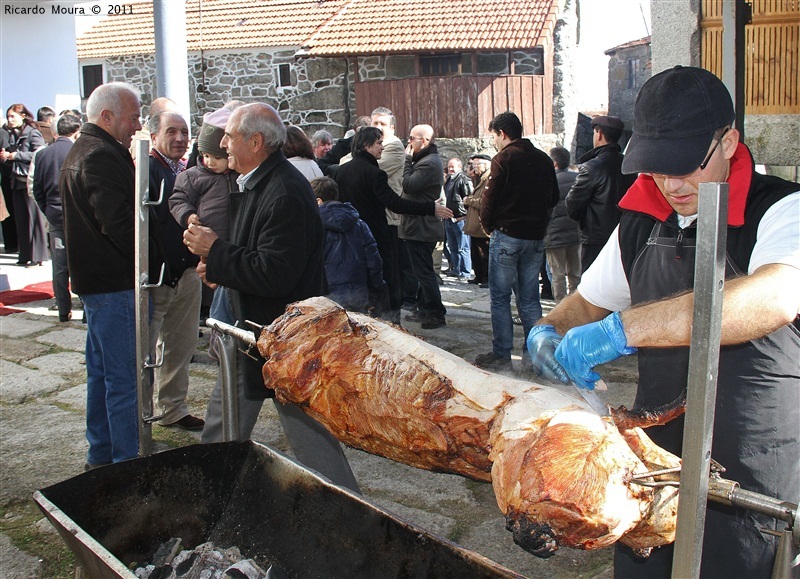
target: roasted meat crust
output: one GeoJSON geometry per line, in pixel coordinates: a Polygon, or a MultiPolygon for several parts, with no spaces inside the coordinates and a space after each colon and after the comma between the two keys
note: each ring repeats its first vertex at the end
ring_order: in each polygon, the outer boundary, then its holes
{"type": "Polygon", "coordinates": [[[417,340],[401,330],[367,318],[362,320],[330,302],[319,308],[307,301],[290,307],[288,313],[265,329],[258,343],[264,360],[263,375],[266,386],[275,389],[279,401],[294,403],[323,424],[341,441],[351,446],[413,466],[434,471],[455,473],[481,481],[489,481],[491,465],[488,458],[488,439],[493,413],[453,388],[452,382],[425,359],[430,353],[426,348],[416,353],[376,347],[381,339],[379,329],[388,330],[411,342],[417,340]]]}
{"type": "Polygon", "coordinates": [[[560,546],[595,550],[620,540],[641,550],[673,540],[677,495],[672,490],[632,483],[632,476],[680,464],[679,459],[653,444],[639,428],[633,428],[623,411],[601,418],[578,397],[555,387],[514,379],[484,371],[389,324],[359,314],[349,313],[326,298],[314,298],[288,306],[286,313],[263,331],[257,345],[265,361],[263,375],[266,386],[274,389],[279,400],[296,404],[348,445],[419,468],[456,474],[492,483],[498,504],[517,543],[537,556],[547,556],[560,546]],[[626,426],[621,429],[614,422],[618,418],[626,426]]]}

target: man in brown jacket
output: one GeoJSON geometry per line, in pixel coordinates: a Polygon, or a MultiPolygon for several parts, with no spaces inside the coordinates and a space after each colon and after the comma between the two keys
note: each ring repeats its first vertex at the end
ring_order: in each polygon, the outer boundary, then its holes
{"type": "MultiPolygon", "coordinates": [[[[544,238],[551,208],[559,201],[559,191],[553,164],[546,153],[534,147],[530,141],[522,138],[522,123],[513,112],[508,111],[497,115],[488,126],[499,152],[492,160],[490,177],[482,199],[481,218],[485,230],[490,235],[489,258],[489,286],[493,336],[492,351],[476,356],[475,364],[488,369],[511,369],[511,352],[513,344],[513,325],[510,304],[512,289],[516,294],[525,337],[542,314],[539,292],[539,273],[544,255],[544,238]]],[[[523,344],[523,364],[529,363],[523,344]]]]}

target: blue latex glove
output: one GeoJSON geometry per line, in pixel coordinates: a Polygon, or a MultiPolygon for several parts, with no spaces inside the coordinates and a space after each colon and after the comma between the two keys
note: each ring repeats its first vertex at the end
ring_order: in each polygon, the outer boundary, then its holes
{"type": "Polygon", "coordinates": [[[576,327],[567,332],[556,349],[555,358],[564,368],[574,383],[580,387],[593,390],[595,382],[600,379],[600,375],[592,370],[596,366],[636,352],[636,348],[628,346],[619,312],[615,312],[598,322],[576,327]]]}
{"type": "Polygon", "coordinates": [[[552,382],[569,383],[568,375],[564,368],[559,364],[554,355],[555,351],[563,337],[557,333],[552,325],[536,325],[531,330],[526,340],[528,354],[530,355],[535,373],[552,382]]]}

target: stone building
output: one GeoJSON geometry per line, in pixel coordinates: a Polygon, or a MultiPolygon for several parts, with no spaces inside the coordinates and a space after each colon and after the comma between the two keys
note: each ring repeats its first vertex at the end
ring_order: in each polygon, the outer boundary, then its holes
{"type": "Polygon", "coordinates": [[[627,143],[633,124],[633,109],[636,98],[641,87],[651,76],[651,60],[650,45],[650,36],[625,43],[606,50],[605,54],[609,56],[608,91],[609,98],[608,107],[608,114],[619,117],[625,123],[626,129],[623,139],[627,143]]]}
{"type": "MultiPolygon", "coordinates": [[[[573,116],[554,95],[570,91],[554,84],[553,61],[566,59],[554,42],[554,29],[575,26],[575,19],[559,19],[575,0],[301,0],[277,1],[187,0],[186,5],[187,60],[192,125],[198,127],[205,112],[220,107],[226,100],[263,101],[275,107],[287,122],[301,126],[308,134],[323,128],[340,137],[358,115],[368,113],[375,105],[390,106],[397,117],[400,136],[418,122],[431,123],[443,138],[468,140],[466,147],[480,147],[490,118],[500,111],[512,109],[523,119],[526,135],[548,136],[547,143],[560,141],[573,116]]],[[[141,88],[145,105],[161,94],[156,84],[152,4],[146,1],[135,3],[134,14],[108,18],[77,39],[84,98],[100,83],[122,80],[141,88]]]]}

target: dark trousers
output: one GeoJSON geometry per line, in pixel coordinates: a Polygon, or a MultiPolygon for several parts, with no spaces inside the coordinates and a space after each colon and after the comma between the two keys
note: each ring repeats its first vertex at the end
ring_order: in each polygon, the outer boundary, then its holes
{"type": "Polygon", "coordinates": [[[434,269],[432,255],[437,243],[412,240],[405,240],[413,271],[419,283],[419,296],[417,310],[419,317],[423,319],[444,319],[447,310],[442,303],[437,274],[434,269]]]}
{"type": "Polygon", "coordinates": [[[45,218],[43,214],[32,197],[28,196],[24,183],[15,182],[13,191],[14,211],[17,232],[18,254],[18,261],[23,263],[28,262],[42,262],[49,259],[47,248],[47,240],[45,218]]]}
{"type": "Polygon", "coordinates": [[[475,283],[488,283],[489,251],[489,238],[471,237],[470,246],[472,265],[475,275],[475,283]]]}
{"type": "Polygon", "coordinates": [[[16,227],[16,223],[14,215],[13,196],[11,189],[10,176],[6,175],[7,171],[3,171],[2,180],[2,193],[9,216],[0,223],[2,229],[2,233],[5,253],[17,253],[18,247],[16,227]]]}
{"type": "Polygon", "coordinates": [[[581,273],[584,274],[589,267],[597,257],[605,244],[581,244],[581,273]]]}
{"type": "Polygon", "coordinates": [[[403,240],[398,239],[398,226],[389,226],[395,242],[397,246],[397,250],[399,269],[400,294],[401,304],[406,306],[407,309],[416,304],[418,289],[418,283],[412,269],[408,251],[403,240]]]}
{"type": "Polygon", "coordinates": [[[49,234],[50,244],[50,253],[52,261],[52,284],[60,318],[65,318],[71,311],[71,296],[69,288],[69,273],[64,238],[65,240],[64,231],[60,229],[54,229],[51,223],[49,234]]]}

